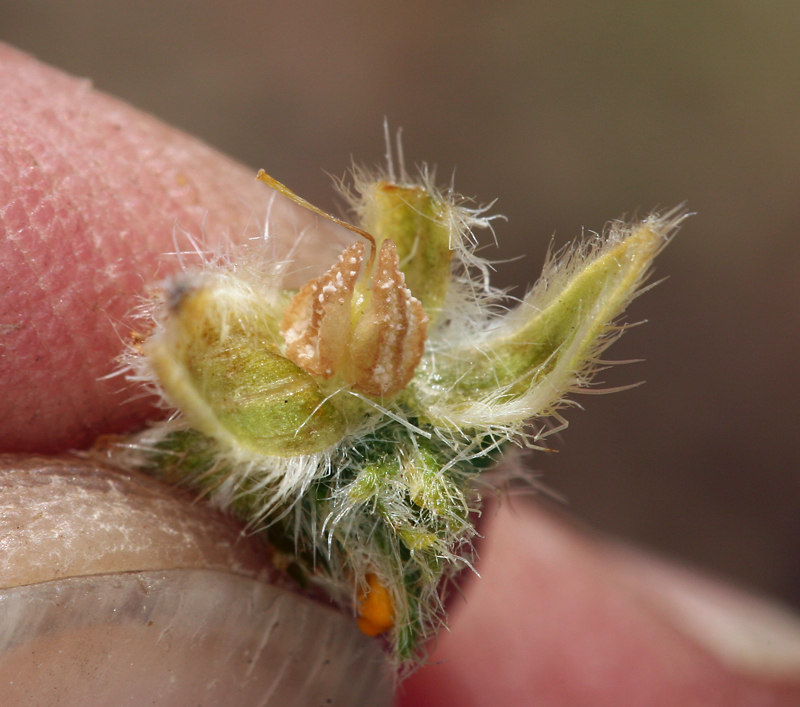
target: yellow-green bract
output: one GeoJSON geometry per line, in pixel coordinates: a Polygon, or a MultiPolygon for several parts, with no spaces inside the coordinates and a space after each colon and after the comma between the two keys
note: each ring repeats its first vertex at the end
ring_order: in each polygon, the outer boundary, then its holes
{"type": "MultiPolygon", "coordinates": [[[[487,227],[491,219],[456,195],[435,189],[425,173],[415,180],[357,173],[351,203],[360,225],[352,227],[358,238],[325,273],[292,292],[261,258],[257,243],[236,249],[166,283],[160,301],[149,312],[153,329],[143,344],[132,346],[126,358],[131,378],[151,385],[178,414],[129,441],[116,457],[119,464],[144,467],[175,481],[192,483],[221,506],[232,509],[276,544],[297,581],[322,587],[344,607],[361,614],[360,625],[371,634],[384,630],[399,666],[413,665],[421,656],[422,644],[445,620],[442,602],[449,581],[472,560],[472,513],[480,509],[479,480],[509,445],[536,445],[528,424],[533,419],[556,415],[566,396],[588,385],[604,348],[623,330],[615,321],[645,281],[653,259],[684,217],[674,212],[628,225],[620,223],[548,260],[539,282],[515,308],[489,284],[487,263],[476,256],[474,230],[487,227]]],[[[302,205],[321,213],[262,172],[259,178],[302,205]]]]}
{"type": "Polygon", "coordinates": [[[343,436],[345,428],[343,416],[323,395],[312,376],[280,354],[271,332],[269,310],[262,313],[264,302],[251,298],[244,314],[236,310],[247,300],[246,293],[208,276],[194,283],[182,283],[171,292],[167,326],[144,342],[143,352],[169,398],[186,416],[192,427],[242,456],[297,456],[320,451],[333,445],[343,436]]]}

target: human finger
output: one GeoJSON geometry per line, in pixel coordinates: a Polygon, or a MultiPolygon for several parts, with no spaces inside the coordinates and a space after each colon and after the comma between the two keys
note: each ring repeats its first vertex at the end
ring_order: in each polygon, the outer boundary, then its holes
{"type": "Polygon", "coordinates": [[[134,392],[118,379],[107,379],[124,344],[126,316],[144,291],[179,266],[175,248],[189,248],[190,239],[208,249],[256,235],[268,211],[287,238],[315,220],[286,201],[255,181],[255,170],[249,170],[201,143],[110,97],[93,90],[88,81],[72,78],[7,46],[0,46],[0,249],[0,346],[0,372],[7,408],[15,412],[0,419],[0,450],[54,452],[86,447],[100,434],[134,430],[154,414],[150,399],[130,400],[134,392]]]}
{"type": "Polygon", "coordinates": [[[463,598],[454,602],[450,631],[441,633],[429,663],[401,688],[400,706],[411,707],[457,704],[466,707],[535,705],[539,707],[673,707],[741,707],[752,705],[783,707],[800,704],[800,617],[784,607],[604,539],[593,537],[538,507],[519,504],[515,511],[504,505],[496,514],[488,512],[477,570],[481,575],[470,579],[463,598]]]}

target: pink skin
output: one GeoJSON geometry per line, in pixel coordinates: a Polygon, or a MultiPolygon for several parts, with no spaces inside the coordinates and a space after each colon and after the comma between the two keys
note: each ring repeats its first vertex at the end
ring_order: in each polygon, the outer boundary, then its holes
{"type": "MultiPolygon", "coordinates": [[[[0,347],[0,371],[7,414],[0,421],[0,451],[51,453],[88,446],[98,435],[136,430],[154,411],[149,400],[123,402],[131,396],[118,379],[101,380],[122,348],[120,324],[146,285],[158,280],[175,267],[173,237],[175,226],[205,237],[208,244],[244,233],[254,210],[266,204],[265,187],[256,183],[255,174],[198,142],[10,48],[0,47],[0,347]]],[[[515,705],[641,707],[648,705],[788,706],[800,704],[800,665],[779,671],[742,669],[740,664],[722,659],[684,631],[660,601],[660,587],[679,580],[679,572],[587,536],[541,510],[527,506],[490,514],[478,568],[483,578],[467,581],[467,602],[455,602],[451,633],[441,634],[432,664],[418,671],[400,690],[400,705],[515,705]]],[[[709,597],[728,597],[726,588],[706,582],[709,597]]],[[[730,593],[746,613],[749,598],[730,593]]]]}
{"type": "Polygon", "coordinates": [[[174,250],[173,230],[176,226],[199,234],[202,228],[210,244],[230,232],[241,235],[251,217],[245,201],[257,202],[265,190],[257,185],[252,172],[157,121],[91,89],[89,83],[55,72],[6,47],[0,49],[0,124],[3,128],[0,158],[0,267],[3,303],[0,325],[3,354],[0,364],[6,402],[15,413],[5,419],[0,430],[0,448],[10,451],[52,452],[90,444],[97,434],[129,430],[153,414],[147,402],[120,404],[131,396],[117,380],[99,380],[110,371],[122,345],[115,325],[130,310],[138,293],[168,272],[170,263],[161,254],[174,250]]]}

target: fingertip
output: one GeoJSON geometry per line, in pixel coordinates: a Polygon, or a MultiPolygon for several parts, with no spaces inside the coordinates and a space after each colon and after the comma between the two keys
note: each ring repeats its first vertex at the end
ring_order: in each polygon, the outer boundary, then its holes
{"type": "Polygon", "coordinates": [[[269,562],[268,548],[255,536],[245,534],[241,525],[204,503],[196,503],[195,495],[138,473],[122,473],[93,460],[65,456],[54,458],[0,454],[0,614],[3,618],[0,646],[3,705],[196,705],[263,705],[266,697],[285,705],[327,704],[382,707],[390,702],[391,671],[380,646],[359,631],[354,620],[321,597],[305,592],[269,562]]]}
{"type": "Polygon", "coordinates": [[[0,360],[6,407],[15,411],[0,423],[0,450],[52,452],[88,445],[99,433],[120,432],[142,423],[153,411],[147,399],[121,405],[134,394],[117,380],[102,380],[112,369],[127,331],[120,325],[146,285],[164,277],[177,263],[164,253],[174,251],[173,234],[185,231],[212,249],[221,240],[242,238],[264,213],[265,190],[255,182],[254,173],[201,143],[94,89],[87,80],[75,79],[3,44],[0,48],[0,234],[0,280],[8,284],[0,292],[0,334],[4,354],[0,360]]]}
{"type": "Polygon", "coordinates": [[[488,519],[478,570],[481,577],[468,585],[465,602],[458,602],[452,611],[451,630],[440,635],[430,661],[402,686],[398,705],[405,707],[448,704],[471,705],[540,705],[572,707],[585,704],[614,707],[665,705],[734,707],[751,704],[786,706],[800,704],[800,681],[785,673],[781,679],[736,668],[653,605],[641,584],[630,581],[637,569],[622,565],[617,547],[587,536],[542,510],[521,507],[516,514],[505,507],[488,519]]]}

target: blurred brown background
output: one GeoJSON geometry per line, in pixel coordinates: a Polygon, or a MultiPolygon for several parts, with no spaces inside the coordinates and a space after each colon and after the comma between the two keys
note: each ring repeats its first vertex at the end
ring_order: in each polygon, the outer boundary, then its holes
{"type": "Polygon", "coordinates": [[[382,118],[403,127],[407,161],[436,163],[442,182],[454,176],[458,190],[485,202],[495,198],[508,223],[497,223],[498,258],[527,257],[499,266],[498,283],[522,286],[535,280],[551,236],[558,245],[617,216],[685,203],[694,215],[658,262],[657,276],[670,278],[635,303],[628,319],[650,319],[613,348],[609,357],[647,359],[602,375],[609,385],[647,380],[642,387],[610,397],[583,396],[585,411],[569,410],[571,428],[554,443],[561,451],[529,460],[548,485],[567,497],[571,512],[597,529],[623,536],[800,605],[800,491],[798,333],[800,182],[800,6],[795,2],[641,0],[356,3],[181,0],[25,0],[0,0],[0,37],[198,136],[255,168],[262,167],[325,209],[338,209],[328,174],[341,175],[352,161],[377,164],[383,157],[382,118]]]}

